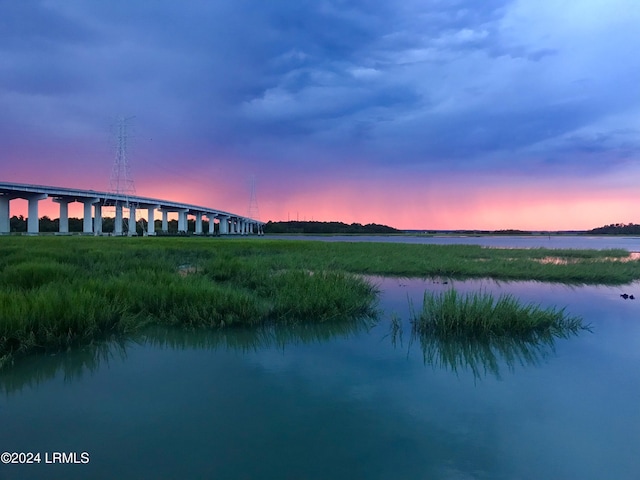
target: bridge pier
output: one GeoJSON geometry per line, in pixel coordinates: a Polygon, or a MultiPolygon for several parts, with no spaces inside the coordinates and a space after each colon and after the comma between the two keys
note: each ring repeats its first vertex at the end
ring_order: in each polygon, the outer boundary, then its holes
{"type": "Polygon", "coordinates": [[[195,234],[200,236],[203,232],[202,223],[202,213],[200,212],[196,212],[195,217],[196,215],[195,226],[195,234]]]}
{"type": "Polygon", "coordinates": [[[94,230],[93,228],[92,215],[92,205],[101,201],[97,198],[93,198],[89,199],[82,200],[84,206],[83,229],[83,233],[88,234],[92,234],[94,230]]]}
{"type": "Polygon", "coordinates": [[[209,220],[209,233],[210,235],[214,235],[215,231],[215,226],[214,222],[215,216],[211,214],[208,214],[207,216],[209,220]]]}
{"type": "Polygon", "coordinates": [[[155,235],[155,211],[157,207],[155,206],[151,206],[153,207],[148,207],[147,211],[148,215],[147,222],[148,220],[147,229],[147,236],[151,236],[155,235]]]}
{"type": "Polygon", "coordinates": [[[103,223],[102,210],[102,206],[99,202],[94,205],[94,228],[93,230],[95,235],[102,235],[103,223]]]}
{"type": "Polygon", "coordinates": [[[63,198],[54,198],[53,201],[59,204],[59,233],[69,233],[68,210],[68,205],[70,202],[70,200],[63,198]]]}
{"type": "Polygon", "coordinates": [[[28,203],[28,209],[27,232],[30,234],[39,234],[39,226],[38,205],[39,201],[44,199],[49,196],[46,194],[34,194],[26,196],[28,203]]]}
{"type": "Polygon", "coordinates": [[[178,210],[178,232],[181,233],[187,233],[188,229],[187,215],[188,211],[187,209],[181,209],[183,210],[178,210]]]}
{"type": "Polygon", "coordinates": [[[115,206],[115,217],[114,230],[114,234],[120,236],[123,232],[123,208],[122,204],[118,202],[115,206]]]}
{"type": "Polygon", "coordinates": [[[167,232],[168,234],[168,211],[163,209],[162,212],[162,232],[166,234],[167,232]]]}
{"type": "Polygon", "coordinates": [[[10,212],[9,207],[10,197],[7,195],[0,195],[0,234],[6,234],[10,233],[10,212]]]}
{"type": "Polygon", "coordinates": [[[220,215],[218,216],[219,220],[219,231],[220,235],[224,235],[228,234],[229,221],[229,217],[224,215],[220,215]]]}
{"type": "Polygon", "coordinates": [[[134,236],[137,234],[136,227],[136,207],[133,205],[129,205],[129,209],[128,207],[129,212],[128,229],[128,235],[130,236],[134,236]]]}

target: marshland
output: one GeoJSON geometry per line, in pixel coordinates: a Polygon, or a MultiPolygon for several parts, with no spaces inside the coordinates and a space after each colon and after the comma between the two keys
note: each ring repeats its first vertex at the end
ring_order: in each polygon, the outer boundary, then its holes
{"type": "MultiPolygon", "coordinates": [[[[0,439],[13,450],[57,448],[92,452],[90,469],[130,478],[150,473],[198,477],[213,471],[222,478],[275,476],[283,470],[304,478],[399,477],[550,478],[561,469],[560,478],[598,478],[606,473],[621,478],[640,467],[631,445],[637,443],[640,424],[635,401],[640,392],[636,365],[640,365],[640,302],[622,298],[623,293],[640,295],[640,263],[625,249],[501,249],[478,246],[228,238],[112,238],[52,237],[0,237],[0,339],[3,362],[0,378],[5,425],[0,439]],[[160,462],[167,447],[179,461],[160,462]],[[318,452],[310,469],[309,451],[318,452]],[[579,446],[567,439],[580,437],[579,446]]],[[[35,478],[48,472],[42,467],[18,468],[7,478],[35,478]]],[[[89,470],[62,470],[66,478],[82,478],[89,470]]]]}
{"type": "Polygon", "coordinates": [[[222,327],[326,321],[371,316],[375,313],[376,287],[361,277],[366,274],[415,277],[487,278],[552,281],[570,283],[627,283],[640,277],[639,261],[626,261],[630,254],[623,250],[601,250],[491,249],[469,245],[425,245],[252,240],[215,241],[211,239],[167,238],[163,239],[50,237],[48,238],[4,238],[0,250],[0,366],[20,354],[39,350],[60,349],[101,339],[110,334],[126,334],[151,324],[222,327]]]}

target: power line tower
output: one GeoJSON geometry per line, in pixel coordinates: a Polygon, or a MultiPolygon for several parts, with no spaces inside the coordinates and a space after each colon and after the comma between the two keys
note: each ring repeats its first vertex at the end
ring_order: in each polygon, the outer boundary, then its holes
{"type": "Polygon", "coordinates": [[[129,206],[129,196],[136,194],[134,183],[130,172],[127,149],[131,141],[132,136],[129,132],[129,122],[135,117],[126,117],[122,116],[117,119],[117,124],[115,125],[116,153],[110,179],[110,189],[112,193],[124,196],[126,205],[129,206]]]}
{"type": "Polygon", "coordinates": [[[114,233],[118,235],[123,233],[123,230],[133,233],[130,227],[135,228],[135,206],[130,204],[130,197],[136,194],[134,183],[130,172],[128,155],[128,151],[131,144],[132,136],[129,130],[129,123],[135,117],[128,117],[120,116],[112,127],[112,132],[115,142],[115,157],[110,179],[110,191],[123,199],[116,202],[115,208],[115,216],[114,233]],[[129,208],[129,218],[123,220],[122,211],[122,207],[129,208]]]}
{"type": "Polygon", "coordinates": [[[252,219],[256,220],[260,220],[258,205],[256,195],[256,185],[255,176],[253,175],[250,179],[250,199],[247,216],[252,219]]]}

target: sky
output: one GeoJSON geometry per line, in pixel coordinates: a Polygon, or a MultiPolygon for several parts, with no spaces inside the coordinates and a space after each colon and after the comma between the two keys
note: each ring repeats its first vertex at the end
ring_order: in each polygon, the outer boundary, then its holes
{"type": "MultiPolygon", "coordinates": [[[[250,205],[252,177],[261,220],[312,220],[386,224],[403,229],[587,229],[611,223],[640,223],[640,5],[637,0],[269,0],[136,0],[0,0],[0,181],[107,191],[116,154],[114,128],[120,117],[129,117],[127,156],[137,195],[190,203],[246,215],[250,205]]],[[[26,201],[11,201],[11,215],[26,211],[26,201]]],[[[58,208],[46,200],[40,210],[56,218],[58,208]]],[[[69,213],[82,212],[79,203],[69,213]]]]}

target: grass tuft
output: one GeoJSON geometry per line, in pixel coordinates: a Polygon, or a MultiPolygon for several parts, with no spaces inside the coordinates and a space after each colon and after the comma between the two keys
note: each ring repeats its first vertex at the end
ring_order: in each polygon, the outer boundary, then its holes
{"type": "Polygon", "coordinates": [[[421,312],[412,312],[412,325],[415,332],[420,335],[435,335],[441,337],[473,337],[477,338],[550,334],[561,337],[578,331],[583,328],[581,318],[567,315],[564,309],[544,308],[531,304],[522,304],[514,296],[507,294],[502,295],[496,300],[490,293],[484,292],[461,295],[453,288],[443,293],[437,294],[426,291],[421,312]]]}

